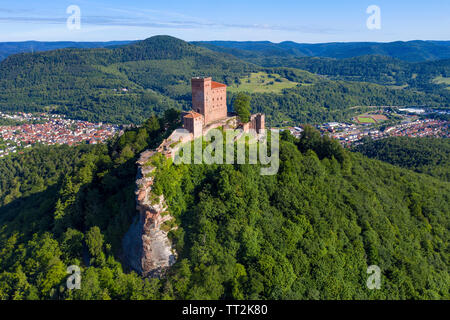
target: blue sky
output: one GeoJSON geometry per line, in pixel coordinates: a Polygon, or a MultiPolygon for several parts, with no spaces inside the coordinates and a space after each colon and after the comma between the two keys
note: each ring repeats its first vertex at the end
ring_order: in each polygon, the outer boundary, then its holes
{"type": "Polygon", "coordinates": [[[402,40],[450,40],[450,0],[307,0],[220,0],[201,1],[193,0],[120,0],[57,0],[22,0],[18,1],[0,0],[0,41],[22,41],[29,40],[52,41],[66,40],[75,41],[96,41],[144,39],[154,35],[167,34],[189,41],[198,40],[267,40],[275,42],[289,40],[306,43],[353,41],[380,41],[384,42],[402,40]],[[366,12],[368,5],[378,5],[381,10],[381,30],[369,30],[366,26],[366,21],[369,16],[366,12]],[[70,5],[77,5],[81,10],[81,30],[69,30],[65,24],[69,15],[65,12],[70,5]]]}

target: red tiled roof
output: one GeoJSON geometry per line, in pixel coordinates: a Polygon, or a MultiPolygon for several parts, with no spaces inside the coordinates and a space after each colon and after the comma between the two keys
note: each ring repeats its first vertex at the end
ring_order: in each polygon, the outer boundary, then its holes
{"type": "Polygon", "coordinates": [[[197,118],[202,116],[202,115],[194,111],[190,111],[187,115],[183,116],[186,118],[197,118]]]}
{"type": "Polygon", "coordinates": [[[211,83],[211,87],[212,89],[219,88],[227,87],[226,85],[218,82],[212,81],[211,83]]]}

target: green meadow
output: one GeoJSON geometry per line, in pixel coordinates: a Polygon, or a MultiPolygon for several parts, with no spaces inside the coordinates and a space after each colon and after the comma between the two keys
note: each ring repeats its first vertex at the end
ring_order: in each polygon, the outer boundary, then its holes
{"type": "Polygon", "coordinates": [[[251,75],[240,79],[241,84],[234,84],[227,89],[231,92],[238,92],[261,93],[280,93],[284,89],[292,88],[298,85],[299,83],[291,81],[282,77],[278,74],[269,74],[265,72],[259,72],[255,73],[251,73],[251,75]]]}
{"type": "Polygon", "coordinates": [[[435,78],[434,78],[432,82],[436,84],[446,84],[449,86],[446,88],[450,90],[450,77],[445,77],[439,76],[435,78]]]}
{"type": "Polygon", "coordinates": [[[359,116],[361,117],[357,117],[357,120],[361,123],[374,123],[376,122],[373,118],[369,117],[363,117],[359,116]]]}

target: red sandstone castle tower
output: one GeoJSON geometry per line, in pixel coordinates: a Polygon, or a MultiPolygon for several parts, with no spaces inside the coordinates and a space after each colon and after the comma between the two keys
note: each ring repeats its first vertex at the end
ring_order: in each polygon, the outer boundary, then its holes
{"type": "MultiPolygon", "coordinates": [[[[192,95],[192,111],[188,112],[183,116],[184,128],[193,134],[194,139],[203,135],[203,131],[218,125],[220,125],[221,120],[226,120],[228,115],[226,102],[227,94],[227,85],[213,81],[211,77],[197,77],[191,79],[192,95]]],[[[265,118],[264,114],[255,114],[250,117],[250,122],[241,125],[246,132],[250,129],[255,129],[259,134],[265,127],[265,118]]]]}
{"type": "Polygon", "coordinates": [[[191,80],[192,92],[192,109],[204,117],[203,121],[205,126],[215,121],[225,119],[227,116],[226,91],[227,85],[213,81],[211,77],[198,77],[191,80]]]}

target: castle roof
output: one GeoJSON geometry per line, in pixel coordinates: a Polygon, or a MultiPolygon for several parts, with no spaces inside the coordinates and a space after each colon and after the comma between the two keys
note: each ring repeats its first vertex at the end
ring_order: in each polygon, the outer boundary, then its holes
{"type": "Polygon", "coordinates": [[[194,111],[191,111],[187,113],[184,117],[185,118],[195,118],[202,117],[202,115],[194,111]]]}
{"type": "Polygon", "coordinates": [[[227,87],[226,85],[218,82],[212,81],[211,84],[211,89],[220,88],[227,87]]]}

